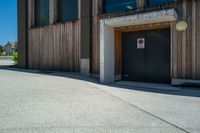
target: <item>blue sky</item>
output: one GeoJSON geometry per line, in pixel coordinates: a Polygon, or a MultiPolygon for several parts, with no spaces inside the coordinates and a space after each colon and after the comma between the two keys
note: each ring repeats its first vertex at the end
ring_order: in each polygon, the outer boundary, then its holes
{"type": "Polygon", "coordinates": [[[0,45],[3,45],[9,41],[16,41],[17,39],[17,0],[0,0],[0,20],[1,18],[0,23],[0,45]]]}

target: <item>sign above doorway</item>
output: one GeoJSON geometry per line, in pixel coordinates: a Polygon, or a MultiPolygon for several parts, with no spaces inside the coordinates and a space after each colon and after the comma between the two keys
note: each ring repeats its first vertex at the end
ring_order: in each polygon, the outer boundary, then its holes
{"type": "Polygon", "coordinates": [[[137,49],[144,49],[145,47],[145,38],[138,38],[137,41],[137,49]]]}

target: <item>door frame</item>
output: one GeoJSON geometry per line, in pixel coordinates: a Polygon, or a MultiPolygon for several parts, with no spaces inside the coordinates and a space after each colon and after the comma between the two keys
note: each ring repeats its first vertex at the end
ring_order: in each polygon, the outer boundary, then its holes
{"type": "Polygon", "coordinates": [[[115,28],[115,80],[119,81],[122,80],[122,76],[123,72],[122,73],[123,67],[123,59],[122,54],[123,56],[122,49],[122,33],[127,32],[131,32],[144,31],[148,30],[165,29],[170,29],[170,47],[170,77],[172,78],[172,46],[172,36],[171,32],[172,32],[171,26],[171,22],[164,22],[162,23],[158,23],[142,25],[132,26],[125,27],[121,27],[115,28]]]}
{"type": "Polygon", "coordinates": [[[115,30],[117,27],[121,27],[135,25],[135,26],[148,24],[150,25],[155,23],[170,22],[176,22],[178,18],[178,17],[177,13],[175,9],[163,9],[163,10],[148,12],[137,14],[112,18],[105,19],[101,19],[100,22],[100,82],[103,83],[113,83],[115,80],[115,30]]]}

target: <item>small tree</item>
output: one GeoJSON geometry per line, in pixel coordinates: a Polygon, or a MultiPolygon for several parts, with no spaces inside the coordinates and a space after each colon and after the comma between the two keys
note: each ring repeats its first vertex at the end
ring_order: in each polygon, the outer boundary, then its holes
{"type": "Polygon", "coordinates": [[[19,59],[18,52],[18,42],[15,42],[15,44],[13,56],[13,60],[17,65],[18,63],[18,57],[19,59]]]}
{"type": "Polygon", "coordinates": [[[0,56],[3,52],[3,46],[0,45],[0,56]]]}
{"type": "Polygon", "coordinates": [[[15,46],[14,51],[17,52],[18,52],[18,42],[15,42],[15,46]]]}

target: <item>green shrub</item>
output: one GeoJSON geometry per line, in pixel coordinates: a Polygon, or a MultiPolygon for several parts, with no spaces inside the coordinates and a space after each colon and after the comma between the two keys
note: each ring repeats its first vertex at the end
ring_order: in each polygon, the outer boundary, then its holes
{"type": "Polygon", "coordinates": [[[18,62],[18,57],[19,59],[18,54],[16,51],[14,54],[13,52],[13,60],[17,65],[18,62]]]}

